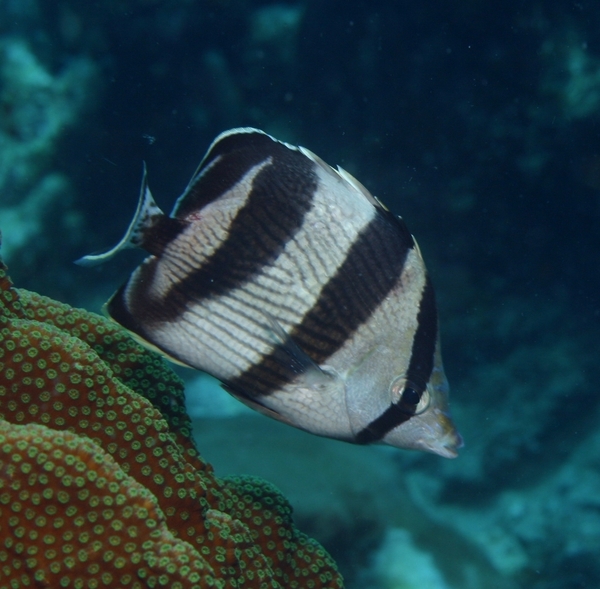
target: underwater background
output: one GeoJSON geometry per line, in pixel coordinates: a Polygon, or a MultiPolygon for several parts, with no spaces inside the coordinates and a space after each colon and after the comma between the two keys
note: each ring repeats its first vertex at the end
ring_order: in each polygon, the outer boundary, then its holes
{"type": "Polygon", "coordinates": [[[293,503],[297,527],[320,541],[336,559],[349,588],[398,589],[568,589],[600,587],[600,400],[598,380],[600,317],[600,8],[593,2],[466,2],[344,1],[264,2],[240,0],[108,0],[85,3],[74,0],[0,0],[0,223],[3,255],[16,285],[96,311],[139,262],[142,254],[135,251],[93,269],[74,266],[73,259],[118,242],[135,210],[144,160],[156,202],[169,212],[215,135],[232,126],[256,126],[283,140],[309,148],[331,164],[344,166],[405,221],[418,240],[436,287],[453,414],[466,443],[456,460],[380,447],[360,447],[310,436],[250,412],[218,388],[214,381],[191,371],[181,371],[200,449],[219,474],[242,473],[261,476],[276,484],[293,503]]]}

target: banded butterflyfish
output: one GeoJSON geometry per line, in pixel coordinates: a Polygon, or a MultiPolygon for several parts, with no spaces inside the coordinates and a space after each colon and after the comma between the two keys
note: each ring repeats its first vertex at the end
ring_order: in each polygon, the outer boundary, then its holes
{"type": "Polygon", "coordinates": [[[417,244],[405,224],[344,169],[333,169],[306,148],[291,146],[253,128],[237,128],[218,135],[168,217],[156,205],[147,184],[145,170],[137,212],[124,238],[107,253],[83,257],[83,265],[104,261],[126,247],[139,246],[150,254],[104,307],[109,316],[150,347],[176,361],[215,376],[230,394],[262,413],[314,434],[361,444],[377,442],[454,457],[462,441],[448,413],[448,386],[442,364],[434,291],[417,244]]]}

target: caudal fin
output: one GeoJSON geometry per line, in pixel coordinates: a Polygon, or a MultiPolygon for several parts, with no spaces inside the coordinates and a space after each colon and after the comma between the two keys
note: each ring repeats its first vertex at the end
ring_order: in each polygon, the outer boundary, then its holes
{"type": "Polygon", "coordinates": [[[142,181],[139,199],[135,214],[123,238],[112,248],[102,253],[86,255],[74,262],[82,266],[93,266],[104,262],[110,259],[123,249],[138,247],[143,247],[145,236],[151,228],[155,226],[165,215],[155,202],[148,186],[146,165],[144,163],[142,181]]]}

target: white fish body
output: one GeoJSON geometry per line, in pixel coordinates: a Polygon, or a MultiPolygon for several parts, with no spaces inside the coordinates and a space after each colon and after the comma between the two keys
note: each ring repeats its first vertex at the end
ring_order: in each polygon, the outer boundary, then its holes
{"type": "Polygon", "coordinates": [[[452,457],[463,443],[448,414],[448,388],[442,366],[435,299],[418,246],[404,225],[345,170],[334,170],[311,152],[285,144],[254,128],[228,130],[216,138],[169,218],[156,206],[144,179],[137,213],[121,243],[105,254],[83,258],[83,264],[103,261],[125,247],[139,246],[151,253],[107,304],[107,313],[151,347],[184,364],[207,372],[224,382],[224,388],[251,407],[294,426],[316,434],[358,443],[382,442],[452,457]]]}

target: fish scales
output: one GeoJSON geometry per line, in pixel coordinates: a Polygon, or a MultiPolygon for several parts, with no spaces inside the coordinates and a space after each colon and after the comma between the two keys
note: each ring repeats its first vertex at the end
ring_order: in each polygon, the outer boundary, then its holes
{"type": "MultiPolygon", "coordinates": [[[[195,337],[201,344],[187,350],[181,358],[187,364],[198,365],[213,349],[216,355],[208,368],[216,377],[224,380],[232,374],[232,361],[236,361],[240,376],[270,350],[273,340],[265,340],[257,326],[264,323],[264,313],[278,314],[278,319],[284,328],[299,322],[315,303],[316,292],[331,278],[342,262],[347,261],[344,256],[366,221],[376,217],[372,206],[364,200],[358,201],[352,211],[345,210],[346,223],[344,233],[338,236],[327,230],[320,234],[318,250],[330,252],[328,257],[321,257],[320,264],[311,263],[311,257],[306,255],[306,251],[314,251],[306,233],[290,238],[274,263],[263,262],[254,274],[248,274],[248,265],[243,255],[232,257],[238,249],[255,255],[255,250],[248,242],[257,242],[264,235],[262,226],[251,223],[248,235],[248,207],[252,195],[241,204],[242,208],[235,218],[244,234],[233,223],[222,237],[223,241],[210,257],[196,255],[197,270],[161,295],[162,280],[154,279],[155,288],[146,291],[147,280],[132,283],[142,285],[141,301],[132,293],[127,305],[136,308],[136,314],[146,313],[156,318],[155,339],[160,340],[169,338],[168,332],[172,329],[173,311],[183,307],[176,302],[182,291],[196,300],[207,299],[202,308],[182,309],[189,336],[192,325],[196,325],[198,332],[195,337]],[[229,325],[227,331],[215,332],[214,316],[246,328],[246,337],[241,338],[240,333],[229,325]],[[246,347],[233,359],[234,350],[227,345],[227,340],[248,343],[253,351],[249,352],[246,347]],[[288,269],[285,291],[279,284],[275,289],[271,285],[274,277],[281,276],[283,270],[288,269]],[[298,268],[307,275],[306,281],[298,280],[293,269],[298,268]],[[154,303],[148,309],[148,294],[158,290],[154,303]],[[227,298],[214,298],[224,292],[228,285],[230,289],[227,298]],[[293,298],[293,304],[285,304],[289,298],[293,298]],[[294,293],[302,293],[299,299],[294,293]]],[[[313,207],[305,213],[305,223],[327,222],[331,208],[338,216],[344,205],[331,198],[328,207],[313,207]]],[[[255,379],[253,394],[264,393],[278,384],[270,379],[269,387],[264,386],[263,381],[255,379]]],[[[337,195],[334,188],[329,189],[329,184],[343,181],[325,174],[321,180],[331,197],[337,195]]],[[[250,192],[258,202],[264,201],[263,184],[253,184],[250,192]]],[[[251,176],[256,183],[258,175],[254,173],[243,176],[242,185],[248,185],[247,176],[251,176]]],[[[168,246],[164,252],[164,257],[172,260],[168,246]]],[[[279,240],[272,242],[274,250],[280,244],[279,240]]],[[[165,272],[171,272],[172,263],[165,267],[165,272]]],[[[258,265],[256,257],[252,257],[251,264],[258,265]]],[[[182,234],[191,233],[192,228],[186,228],[182,234]]],[[[109,306],[109,312],[117,313],[116,305],[114,310],[109,306]]],[[[289,199],[290,191],[281,195],[289,199]]]]}
{"type": "MultiPolygon", "coordinates": [[[[318,364],[325,362],[341,347],[348,341],[356,329],[367,320],[400,278],[405,256],[399,255],[392,263],[391,268],[386,271],[371,270],[373,263],[378,257],[364,254],[366,249],[369,254],[376,254],[379,246],[390,246],[379,233],[387,229],[379,217],[375,217],[357,237],[346,254],[343,262],[324,285],[319,294],[301,320],[292,330],[290,337],[318,364]],[[362,276],[364,280],[353,280],[357,276],[362,276]]],[[[257,379],[263,367],[259,364],[253,366],[252,372],[243,374],[241,378],[246,381],[239,387],[245,390],[253,379],[257,379]]],[[[280,370],[281,381],[270,384],[276,390],[285,384],[290,375],[280,370]]],[[[397,244],[399,253],[406,252],[406,245],[399,240],[397,244]]],[[[274,364],[268,357],[263,361],[268,364],[274,364]]],[[[396,232],[384,237],[399,237],[396,232]]],[[[230,385],[235,388],[236,380],[230,385]]],[[[273,354],[280,353],[276,349],[273,354]]]]}
{"type": "Polygon", "coordinates": [[[148,345],[177,361],[214,375],[232,395],[261,412],[312,433],[358,443],[380,442],[454,457],[462,441],[448,414],[448,386],[442,367],[434,291],[418,248],[403,220],[391,213],[354,178],[342,169],[335,170],[309,151],[283,143],[257,129],[245,128],[229,130],[215,139],[169,217],[163,214],[154,202],[144,177],[137,212],[123,240],[105,254],[83,258],[88,264],[106,260],[125,247],[140,246],[151,254],[106,304],[108,314],[148,345]]]}

